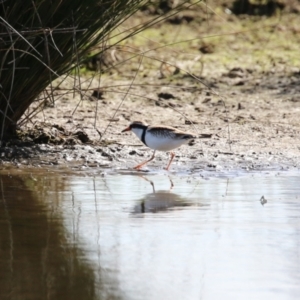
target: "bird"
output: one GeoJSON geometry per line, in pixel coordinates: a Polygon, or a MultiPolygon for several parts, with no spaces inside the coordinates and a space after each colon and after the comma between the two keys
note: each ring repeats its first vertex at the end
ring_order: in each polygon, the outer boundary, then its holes
{"type": "Polygon", "coordinates": [[[171,156],[168,164],[165,169],[168,170],[174,158],[175,154],[171,150],[179,147],[182,145],[187,143],[196,138],[196,136],[191,133],[178,130],[178,129],[169,126],[159,125],[149,125],[141,121],[133,121],[129,126],[125,128],[122,132],[131,131],[148,147],[154,150],[152,157],[150,159],[143,162],[134,167],[134,169],[138,170],[145,165],[154,159],[156,151],[164,151],[166,152],[171,151],[170,154],[171,156]]]}

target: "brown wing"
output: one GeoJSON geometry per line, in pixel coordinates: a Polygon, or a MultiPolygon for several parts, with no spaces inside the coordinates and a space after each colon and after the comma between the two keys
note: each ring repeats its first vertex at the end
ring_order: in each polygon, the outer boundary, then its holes
{"type": "Polygon", "coordinates": [[[173,137],[173,138],[184,139],[193,139],[197,137],[192,134],[193,133],[182,131],[170,126],[157,125],[153,125],[148,127],[147,131],[152,133],[155,135],[160,135],[164,136],[169,135],[173,137]]]}

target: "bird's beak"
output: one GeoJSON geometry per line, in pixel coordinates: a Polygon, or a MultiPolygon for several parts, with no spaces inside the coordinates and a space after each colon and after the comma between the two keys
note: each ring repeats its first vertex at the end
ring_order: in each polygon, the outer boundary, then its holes
{"type": "Polygon", "coordinates": [[[122,132],[130,131],[131,130],[129,126],[128,127],[121,131],[122,132]]]}

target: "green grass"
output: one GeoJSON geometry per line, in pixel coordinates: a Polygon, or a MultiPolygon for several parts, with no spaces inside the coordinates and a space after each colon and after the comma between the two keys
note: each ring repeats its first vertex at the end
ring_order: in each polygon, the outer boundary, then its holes
{"type": "Polygon", "coordinates": [[[146,30],[128,41],[131,45],[146,55],[153,56],[171,63],[192,60],[197,56],[201,55],[206,66],[207,72],[211,67],[216,74],[216,69],[222,70],[233,67],[250,68],[256,67],[262,71],[267,71],[274,67],[274,65],[283,63],[290,67],[300,67],[299,53],[300,33],[299,16],[290,14],[279,17],[250,17],[240,18],[231,16],[229,21],[229,16],[216,16],[210,21],[198,27],[194,24],[182,24],[178,26],[167,23],[146,30]],[[213,46],[214,50],[212,54],[201,54],[199,48],[204,43],[213,46]]]}

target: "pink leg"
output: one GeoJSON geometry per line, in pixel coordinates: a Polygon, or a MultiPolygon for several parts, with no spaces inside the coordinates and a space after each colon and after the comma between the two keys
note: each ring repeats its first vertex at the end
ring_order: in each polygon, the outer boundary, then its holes
{"type": "Polygon", "coordinates": [[[175,156],[174,152],[170,152],[171,156],[170,160],[166,168],[164,169],[169,170],[169,168],[175,156]]]}
{"type": "Polygon", "coordinates": [[[138,170],[143,166],[154,159],[155,157],[155,152],[154,150],[152,157],[148,160],[139,164],[140,165],[135,166],[134,169],[138,170]]]}

